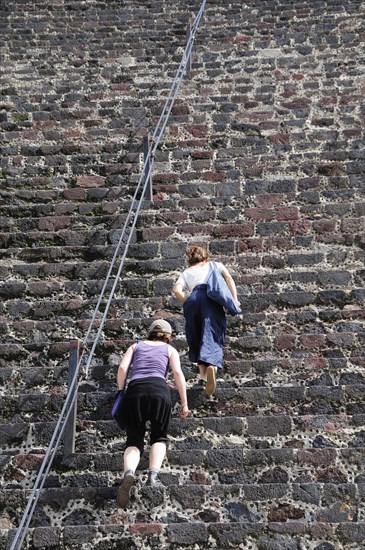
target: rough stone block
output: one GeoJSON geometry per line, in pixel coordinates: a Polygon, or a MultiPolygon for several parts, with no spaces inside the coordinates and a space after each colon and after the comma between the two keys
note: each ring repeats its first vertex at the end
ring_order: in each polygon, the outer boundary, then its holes
{"type": "Polygon", "coordinates": [[[33,532],[33,543],[36,548],[59,548],[61,543],[61,531],[59,528],[51,527],[36,527],[33,532]]]}
{"type": "Polygon", "coordinates": [[[279,434],[283,435],[287,435],[291,433],[292,429],[292,425],[290,417],[281,416],[275,417],[270,416],[268,417],[247,417],[247,434],[253,436],[274,436],[279,434]]]}
{"type": "Polygon", "coordinates": [[[287,484],[283,483],[276,483],[274,484],[270,483],[268,484],[264,484],[248,485],[244,486],[244,493],[245,499],[256,501],[269,501],[273,499],[276,500],[288,495],[289,488],[287,484]]]}
{"type": "Polygon", "coordinates": [[[96,527],[89,525],[79,525],[75,526],[65,526],[63,533],[63,540],[66,545],[80,545],[84,544],[89,543],[93,540],[96,534],[96,527]]]}
{"type": "Polygon", "coordinates": [[[341,539],[343,543],[353,542],[359,544],[364,543],[365,539],[365,522],[353,523],[355,522],[342,522],[337,528],[336,533],[341,539]]]}
{"type": "Polygon", "coordinates": [[[206,457],[206,466],[220,469],[229,468],[236,468],[243,467],[244,463],[243,452],[238,448],[236,449],[232,449],[228,451],[223,449],[213,449],[207,452],[206,457]]]}
{"type": "Polygon", "coordinates": [[[208,540],[208,528],[203,522],[199,523],[193,522],[195,523],[190,522],[187,524],[170,524],[167,528],[167,537],[170,544],[175,544],[192,545],[200,543],[204,543],[207,544],[208,540]]]}
{"type": "Polygon", "coordinates": [[[304,483],[302,484],[293,484],[293,499],[297,501],[317,505],[320,503],[321,495],[320,485],[313,483],[304,483]]]}

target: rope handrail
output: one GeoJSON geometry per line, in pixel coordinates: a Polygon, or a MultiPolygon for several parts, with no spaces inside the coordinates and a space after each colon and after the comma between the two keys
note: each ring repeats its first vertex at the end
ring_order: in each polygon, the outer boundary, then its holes
{"type": "Polygon", "coordinates": [[[83,341],[83,349],[74,374],[69,384],[68,391],[54,431],[38,473],[21,520],[11,544],[10,550],[20,550],[24,541],[42,490],[61,442],[66,424],[77,398],[77,389],[80,383],[79,376],[86,348],[111,276],[124,241],[126,237],[129,225],[133,219],[110,293],[108,300],[101,319],[83,370],[83,376],[87,378],[92,359],[103,329],[110,306],[116,290],[130,244],[137,222],[153,167],[153,157],[157,149],[166,126],[179,90],[191,53],[196,33],[207,1],[203,0],[198,13],[191,27],[191,32],[167,99],[152,137],[152,143],[149,147],[148,154],[143,166],[120,237],[116,246],[104,283],[83,341]],[[137,202],[139,191],[140,196],[137,202]]]}

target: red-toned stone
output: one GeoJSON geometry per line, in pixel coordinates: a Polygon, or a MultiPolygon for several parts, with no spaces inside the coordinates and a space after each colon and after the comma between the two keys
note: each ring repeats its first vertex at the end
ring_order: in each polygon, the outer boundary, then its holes
{"type": "Polygon", "coordinates": [[[52,232],[69,227],[71,223],[71,216],[47,216],[39,219],[39,229],[52,232]]]}
{"type": "Polygon", "coordinates": [[[317,466],[327,466],[335,463],[337,455],[335,449],[324,448],[326,449],[299,449],[297,453],[298,462],[300,463],[311,464],[317,466]]]}
{"type": "Polygon", "coordinates": [[[276,209],[275,210],[276,219],[279,221],[296,220],[298,220],[299,216],[299,212],[298,207],[294,206],[291,206],[287,207],[280,207],[276,209]]]}
{"type": "Polygon", "coordinates": [[[309,349],[318,348],[322,347],[324,345],[326,338],[326,336],[322,334],[303,334],[299,336],[300,344],[301,342],[302,346],[309,349]]]}
{"type": "Polygon", "coordinates": [[[245,211],[245,216],[248,218],[255,220],[265,221],[269,221],[273,219],[274,217],[274,211],[271,209],[267,208],[263,208],[251,207],[252,208],[247,208],[245,211]]]}
{"type": "Polygon", "coordinates": [[[291,334],[283,334],[275,337],[275,347],[279,349],[295,349],[296,345],[296,336],[291,334]]]}
{"type": "Polygon", "coordinates": [[[15,457],[15,461],[18,466],[25,469],[30,470],[38,470],[44,458],[44,455],[36,454],[30,454],[28,455],[16,455],[15,457]]]}
{"type": "Polygon", "coordinates": [[[164,528],[164,525],[159,523],[149,523],[151,524],[142,523],[138,524],[136,523],[131,525],[129,529],[132,534],[135,534],[145,536],[146,536],[163,533],[162,532],[164,528]]]}
{"type": "Polygon", "coordinates": [[[105,183],[105,177],[101,176],[94,175],[91,175],[87,176],[79,176],[76,181],[76,185],[83,188],[103,187],[105,183]]]}
{"type": "Polygon", "coordinates": [[[322,220],[318,221],[313,221],[312,225],[314,230],[319,233],[323,233],[332,232],[336,230],[337,221],[335,220],[322,220]]]}
{"type": "Polygon", "coordinates": [[[248,239],[239,241],[239,251],[241,252],[245,252],[249,250],[258,252],[262,251],[263,245],[263,240],[258,238],[250,238],[248,239]]]}
{"type": "Polygon", "coordinates": [[[222,171],[207,171],[202,173],[202,178],[204,181],[213,182],[221,182],[225,180],[226,173],[222,171]]]}
{"type": "Polygon", "coordinates": [[[293,520],[303,518],[305,515],[305,511],[290,504],[280,504],[278,507],[269,509],[268,512],[268,520],[271,522],[285,522],[288,520],[293,520]]]}
{"type": "Polygon", "coordinates": [[[302,235],[307,234],[310,230],[311,226],[311,222],[310,221],[305,219],[290,221],[289,226],[289,227],[291,234],[298,235],[302,235]]]}
{"type": "Polygon", "coordinates": [[[274,144],[282,144],[289,143],[289,134],[285,133],[276,133],[278,134],[270,135],[269,137],[269,141],[274,144]]]}
{"type": "Polygon", "coordinates": [[[186,131],[196,138],[196,137],[201,138],[206,137],[209,133],[209,127],[205,125],[186,125],[185,127],[186,131]]]}
{"type": "Polygon", "coordinates": [[[347,478],[346,474],[337,468],[328,468],[324,470],[317,470],[315,471],[317,481],[324,483],[343,484],[348,482],[348,478],[347,478]]]}
{"type": "Polygon", "coordinates": [[[243,235],[250,236],[254,234],[254,224],[249,222],[245,223],[221,225],[214,229],[214,234],[224,236],[238,236],[238,237],[243,235]]]}

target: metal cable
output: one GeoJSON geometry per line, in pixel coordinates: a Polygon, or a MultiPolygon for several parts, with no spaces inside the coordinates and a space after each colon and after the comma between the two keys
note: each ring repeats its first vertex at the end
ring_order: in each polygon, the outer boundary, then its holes
{"type": "MultiPolygon", "coordinates": [[[[99,313],[99,309],[121,248],[126,236],[129,223],[134,215],[134,218],[125,243],[124,249],[109,297],[83,371],[85,377],[87,377],[96,346],[100,338],[119,279],[136,225],[153,167],[153,157],[157,149],[166,126],[184,75],[191,52],[196,32],[207,0],[203,0],[199,11],[192,25],[192,30],[169,94],[153,134],[153,144],[151,144],[133,196],[131,206],[126,219],[105,280],[86,334],[82,344],[87,345],[94,324],[99,313]],[[144,184],[138,202],[137,197],[144,179],[144,184]]],[[[26,536],[43,487],[53,463],[57,451],[60,445],[67,421],[77,398],[77,392],[75,388],[79,386],[79,372],[83,360],[84,350],[83,350],[72,379],[69,385],[67,395],[41,466],[21,520],[9,550],[20,550],[26,536]]]]}
{"type": "MultiPolygon", "coordinates": [[[[201,7],[192,25],[191,33],[183,54],[182,59],[178,68],[163,109],[160,116],[152,137],[152,143],[149,147],[148,154],[143,166],[132,201],[131,209],[129,211],[111,262],[104,284],[83,342],[87,342],[96,319],[97,314],[115,264],[120,249],[122,245],[129,222],[132,216],[132,209],[144,178],[145,182],[142,194],[144,196],[146,189],[147,183],[151,174],[154,155],[158,147],[176,98],[178,92],[180,88],[187,64],[190,57],[197,29],[205,7],[206,0],[203,0],[201,7]],[[150,170],[146,176],[145,172],[150,160],[150,170]]],[[[98,336],[100,336],[101,331],[98,331],[98,336]]],[[[86,366],[86,375],[88,368],[86,366]]],[[[109,310],[110,304],[107,305],[109,310]]]]}

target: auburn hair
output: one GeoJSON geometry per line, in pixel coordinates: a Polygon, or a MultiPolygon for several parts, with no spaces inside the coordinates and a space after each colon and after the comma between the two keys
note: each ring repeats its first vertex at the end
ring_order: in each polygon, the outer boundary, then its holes
{"type": "Polygon", "coordinates": [[[189,266],[195,265],[196,264],[200,262],[207,261],[209,260],[209,255],[207,250],[205,247],[197,245],[191,245],[193,246],[189,246],[186,252],[187,257],[189,266]]]}

